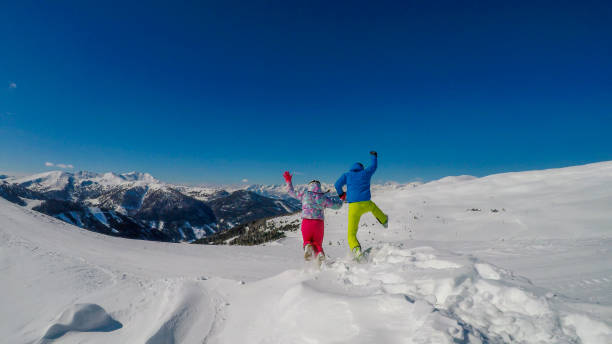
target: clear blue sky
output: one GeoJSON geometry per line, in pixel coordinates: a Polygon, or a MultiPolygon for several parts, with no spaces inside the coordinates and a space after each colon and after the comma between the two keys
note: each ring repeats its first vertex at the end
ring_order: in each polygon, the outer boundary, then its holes
{"type": "Polygon", "coordinates": [[[479,176],[506,171],[551,168],[612,159],[612,1],[484,1],[480,2],[460,1],[346,1],[215,1],[211,2],[45,1],[2,1],[0,16],[0,171],[29,173],[50,170],[44,162],[74,165],[72,170],[148,172],[165,181],[195,183],[238,183],[244,178],[254,183],[281,183],[283,170],[299,171],[298,181],[315,178],[332,182],[355,161],[367,162],[370,149],[378,150],[381,159],[375,181],[430,180],[448,175],[469,174],[479,176]]]}

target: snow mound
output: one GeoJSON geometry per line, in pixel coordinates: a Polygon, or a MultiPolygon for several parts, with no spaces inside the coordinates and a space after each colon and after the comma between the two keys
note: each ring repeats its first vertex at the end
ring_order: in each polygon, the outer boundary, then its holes
{"type": "Polygon", "coordinates": [[[224,332],[217,342],[282,343],[348,342],[353,343],[506,343],[510,342],[529,343],[609,343],[612,338],[612,329],[607,325],[585,315],[566,311],[562,302],[541,288],[533,286],[530,281],[505,270],[467,256],[438,251],[430,247],[404,248],[400,245],[385,244],[373,249],[367,263],[360,264],[348,259],[339,259],[326,263],[320,272],[313,270],[289,270],[274,277],[243,286],[234,296],[233,308],[240,310],[227,316],[226,328],[243,328],[244,331],[224,332]],[[265,318],[259,314],[273,315],[265,318]]]}
{"type": "Polygon", "coordinates": [[[100,306],[96,304],[86,303],[88,304],[75,304],[62,313],[59,317],[47,330],[43,336],[41,342],[46,342],[46,340],[52,340],[61,337],[70,331],[87,332],[110,332],[121,328],[122,324],[115,320],[100,306]]]}
{"type": "Polygon", "coordinates": [[[142,324],[143,329],[142,333],[148,338],[138,338],[137,342],[143,342],[151,344],[194,343],[200,341],[213,326],[215,313],[214,306],[204,288],[195,282],[188,282],[180,280],[167,280],[162,283],[161,291],[163,290],[157,298],[161,301],[146,318],[146,324],[142,324]]]}

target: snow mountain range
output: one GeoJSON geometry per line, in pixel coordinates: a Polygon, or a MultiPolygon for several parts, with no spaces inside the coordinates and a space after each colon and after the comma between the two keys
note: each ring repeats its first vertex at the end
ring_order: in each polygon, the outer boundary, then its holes
{"type": "Polygon", "coordinates": [[[292,213],[300,209],[299,202],[280,192],[280,188],[273,188],[276,192],[265,192],[265,189],[233,189],[229,191],[219,188],[191,187],[163,183],[147,173],[134,172],[118,174],[109,172],[102,174],[84,171],[73,173],[61,171],[52,171],[23,177],[5,177],[0,180],[0,196],[12,202],[52,216],[74,225],[105,234],[130,238],[171,242],[192,241],[246,222],[268,217],[292,213]]]}

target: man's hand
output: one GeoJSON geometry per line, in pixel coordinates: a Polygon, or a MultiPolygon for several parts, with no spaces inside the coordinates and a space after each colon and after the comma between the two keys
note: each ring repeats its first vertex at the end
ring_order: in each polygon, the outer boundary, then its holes
{"type": "Polygon", "coordinates": [[[346,193],[344,192],[340,195],[339,194],[339,198],[343,201],[346,201],[346,193]]]}
{"type": "Polygon", "coordinates": [[[377,158],[377,152],[375,151],[370,151],[370,154],[376,156],[377,158]]]}
{"type": "Polygon", "coordinates": [[[283,175],[284,179],[285,179],[286,183],[291,183],[292,177],[292,176],[289,171],[285,171],[283,175]]]}

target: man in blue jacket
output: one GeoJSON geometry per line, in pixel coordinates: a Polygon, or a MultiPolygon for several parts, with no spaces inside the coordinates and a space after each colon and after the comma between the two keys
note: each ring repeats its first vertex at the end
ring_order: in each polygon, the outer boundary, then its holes
{"type": "Polygon", "coordinates": [[[371,211],[378,221],[386,228],[388,227],[388,216],[381,211],[375,203],[371,201],[371,195],[370,190],[371,178],[377,168],[377,153],[371,150],[371,164],[366,168],[360,163],[356,163],[350,168],[349,172],[344,173],[335,183],[335,187],[338,194],[341,198],[349,203],[348,224],[348,243],[352,253],[358,258],[361,254],[361,247],[357,237],[358,226],[362,215],[371,211]],[[343,190],[345,184],[347,188],[346,194],[343,190]]]}

